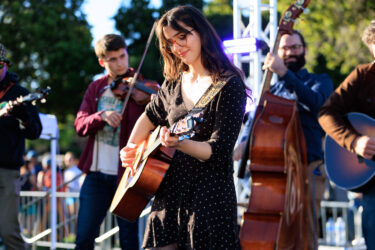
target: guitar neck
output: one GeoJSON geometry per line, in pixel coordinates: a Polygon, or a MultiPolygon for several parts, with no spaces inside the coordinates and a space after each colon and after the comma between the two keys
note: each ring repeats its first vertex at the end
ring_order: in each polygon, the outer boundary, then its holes
{"type": "Polygon", "coordinates": [[[0,117],[1,117],[8,113],[6,109],[4,108],[0,110],[0,117]]]}
{"type": "MultiPolygon", "coordinates": [[[[273,73],[271,70],[267,69],[266,68],[264,75],[262,83],[262,90],[260,96],[263,96],[264,93],[269,90],[271,81],[272,79],[273,73]]],[[[282,34],[278,31],[275,42],[273,48],[272,52],[274,55],[277,54],[281,37],[282,34]]],[[[258,100],[260,99],[259,97],[258,100]]]]}
{"type": "Polygon", "coordinates": [[[152,145],[146,149],[147,150],[143,153],[141,161],[143,161],[147,159],[151,153],[155,151],[160,145],[161,147],[161,142],[159,136],[152,145]]]}
{"type": "Polygon", "coordinates": [[[12,101],[8,101],[6,105],[2,106],[2,107],[0,110],[0,117],[4,116],[5,115],[10,112],[13,107],[14,106],[18,106],[24,103],[30,103],[35,106],[35,102],[40,99],[43,104],[45,101],[44,97],[45,98],[49,93],[51,88],[47,87],[46,89],[42,90],[40,90],[40,93],[29,93],[28,95],[24,96],[20,96],[14,100],[12,101]],[[12,108],[8,108],[11,102],[12,102],[11,107],[12,105],[12,108]]]}
{"type": "MultiPolygon", "coordinates": [[[[185,119],[185,118],[173,124],[169,129],[170,132],[178,136],[180,141],[183,140],[188,139],[192,136],[192,132],[194,128],[194,123],[199,123],[200,113],[196,113],[197,116],[194,118],[191,116],[185,119]],[[177,131],[179,133],[174,133],[177,131]]],[[[157,148],[161,146],[161,143],[159,135],[160,130],[160,126],[158,126],[150,136],[148,140],[148,144],[151,143],[153,144],[148,145],[142,156],[141,161],[143,161],[147,159],[157,148]]]]}

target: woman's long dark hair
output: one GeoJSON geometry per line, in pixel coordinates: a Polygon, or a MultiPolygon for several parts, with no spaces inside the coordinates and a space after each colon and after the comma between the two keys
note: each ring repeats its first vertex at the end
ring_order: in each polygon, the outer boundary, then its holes
{"type": "Polygon", "coordinates": [[[182,60],[174,55],[167,46],[167,41],[168,42],[163,33],[163,27],[169,26],[178,32],[189,33],[189,28],[193,28],[195,32],[199,34],[201,42],[201,58],[204,68],[209,71],[214,82],[221,80],[225,80],[233,76],[237,76],[243,79],[243,73],[231,63],[223,51],[221,40],[212,26],[199,10],[190,5],[182,5],[174,8],[165,13],[159,21],[156,29],[156,33],[159,41],[159,48],[164,60],[164,77],[168,80],[177,80],[181,72],[188,70],[188,65],[182,62],[182,60]],[[188,29],[184,28],[181,24],[188,27],[188,29]]]}

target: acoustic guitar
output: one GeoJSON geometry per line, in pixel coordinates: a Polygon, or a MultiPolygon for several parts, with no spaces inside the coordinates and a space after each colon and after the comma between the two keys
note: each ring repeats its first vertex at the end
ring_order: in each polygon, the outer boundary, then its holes
{"type": "MultiPolygon", "coordinates": [[[[326,171],[329,178],[337,187],[356,192],[363,192],[373,179],[375,175],[375,164],[374,157],[372,160],[361,157],[337,144],[328,134],[325,139],[325,153],[326,171]]],[[[353,112],[352,113],[348,113],[346,117],[354,129],[360,134],[369,136],[375,138],[375,119],[361,113],[353,112]]]]}
{"type": "MultiPolygon", "coordinates": [[[[160,125],[152,133],[145,142],[138,145],[137,152],[133,165],[134,173],[131,168],[126,168],[115,194],[110,209],[112,213],[129,221],[135,221],[139,216],[150,200],[154,195],[159,187],[163,179],[165,174],[169,168],[175,149],[162,146],[159,137],[160,125]]],[[[171,133],[179,136],[180,141],[194,136],[196,127],[202,120],[202,113],[198,112],[188,116],[172,125],[170,129],[171,133]]]]}

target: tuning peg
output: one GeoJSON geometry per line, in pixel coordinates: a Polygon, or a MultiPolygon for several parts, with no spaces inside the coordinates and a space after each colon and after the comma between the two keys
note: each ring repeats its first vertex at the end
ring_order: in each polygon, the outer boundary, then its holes
{"type": "Polygon", "coordinates": [[[180,141],[184,141],[182,140],[188,139],[192,137],[190,134],[184,134],[186,135],[182,135],[178,137],[179,142],[180,141]]]}
{"type": "Polygon", "coordinates": [[[39,101],[44,104],[45,102],[46,104],[46,100],[47,99],[43,98],[39,101]]]}
{"type": "Polygon", "coordinates": [[[30,103],[33,103],[31,104],[35,106],[36,104],[36,100],[34,100],[30,103]]]}

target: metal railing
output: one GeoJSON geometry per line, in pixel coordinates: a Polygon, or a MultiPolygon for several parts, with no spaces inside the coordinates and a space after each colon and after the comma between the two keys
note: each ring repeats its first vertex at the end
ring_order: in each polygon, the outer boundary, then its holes
{"type": "MultiPolygon", "coordinates": [[[[321,201],[321,215],[322,233],[323,237],[319,239],[319,245],[324,246],[340,247],[346,249],[366,249],[366,248],[362,234],[361,224],[362,206],[357,207],[351,202],[327,201],[321,201]],[[345,224],[344,230],[345,232],[345,244],[340,244],[336,242],[327,242],[327,234],[326,227],[328,219],[332,218],[333,223],[337,221],[340,216],[345,224]]],[[[335,228],[335,232],[337,235],[337,228],[335,228]]]]}
{"type": "MultiPolygon", "coordinates": [[[[44,191],[21,191],[19,218],[22,230],[24,240],[35,250],[38,246],[51,247],[51,241],[50,208],[50,196],[44,191]]],[[[56,192],[57,204],[57,218],[56,235],[57,237],[56,248],[74,249],[75,245],[76,227],[77,217],[79,205],[79,193],[65,192],[56,192]]],[[[95,240],[95,245],[97,249],[120,249],[119,244],[119,230],[115,217],[109,211],[101,226],[99,235],[95,240]]],[[[146,218],[150,209],[148,206],[143,212],[139,221],[139,232],[140,243],[142,242],[146,218]]]]}
{"type": "MultiPolygon", "coordinates": [[[[51,247],[50,202],[50,197],[46,191],[21,191],[19,218],[22,230],[24,240],[35,249],[39,246],[51,247]]],[[[328,218],[332,217],[335,222],[338,217],[342,217],[345,224],[345,244],[340,246],[346,249],[366,249],[362,235],[361,226],[361,219],[362,207],[355,207],[351,202],[321,201],[321,214],[322,236],[319,240],[319,249],[325,246],[335,247],[335,244],[327,244],[326,225],[328,218]]],[[[79,193],[63,192],[57,192],[57,220],[56,233],[57,239],[56,248],[74,249],[75,245],[76,227],[77,217],[79,205],[79,193]]],[[[119,244],[119,237],[117,223],[115,216],[108,212],[106,217],[101,226],[99,235],[95,240],[96,249],[120,249],[119,244]]],[[[143,212],[139,221],[139,235],[140,243],[142,242],[147,214],[148,216],[151,207],[147,207],[143,212]]],[[[245,208],[239,200],[238,211],[243,211],[245,208]]],[[[247,194],[250,190],[244,191],[247,194]]],[[[247,182],[242,185],[247,186],[247,182]]]]}

